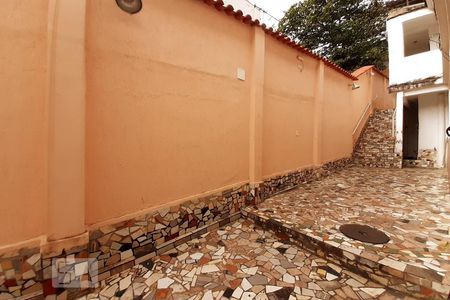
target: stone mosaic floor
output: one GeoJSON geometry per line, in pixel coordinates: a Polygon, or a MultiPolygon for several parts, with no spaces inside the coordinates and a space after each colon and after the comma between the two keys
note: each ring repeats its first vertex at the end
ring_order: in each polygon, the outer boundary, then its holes
{"type": "Polygon", "coordinates": [[[213,231],[179,246],[164,255],[156,257],[150,262],[120,273],[109,279],[95,292],[79,299],[182,299],[199,300],[222,299],[240,299],[244,300],[263,299],[404,299],[402,295],[394,294],[379,285],[298,248],[289,243],[285,236],[276,236],[272,233],[255,227],[253,221],[241,220],[224,228],[213,231]]]}
{"type": "Polygon", "coordinates": [[[344,249],[368,259],[414,276],[421,276],[426,282],[425,286],[448,293],[450,283],[450,198],[446,173],[442,170],[416,169],[373,169],[352,167],[323,179],[276,196],[255,207],[246,208],[245,211],[263,220],[273,220],[288,228],[323,241],[330,245],[344,249]],[[390,236],[391,240],[387,245],[372,245],[348,239],[338,231],[339,226],[346,223],[357,223],[371,225],[383,231],[390,236]]]}

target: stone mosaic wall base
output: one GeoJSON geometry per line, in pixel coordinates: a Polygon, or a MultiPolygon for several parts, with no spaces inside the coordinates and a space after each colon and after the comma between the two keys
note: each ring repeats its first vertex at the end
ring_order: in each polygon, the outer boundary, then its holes
{"type": "Polygon", "coordinates": [[[38,246],[37,248],[24,248],[14,253],[7,253],[0,257],[0,299],[8,299],[7,297],[2,298],[2,295],[9,295],[10,299],[17,298],[30,299],[42,295],[43,291],[42,284],[42,267],[40,250],[38,246]]]}
{"type": "Polygon", "coordinates": [[[260,202],[276,194],[284,192],[294,188],[301,184],[303,184],[325,177],[350,165],[352,162],[352,158],[345,158],[335,161],[329,162],[318,168],[310,168],[289,173],[264,180],[262,183],[254,187],[251,193],[257,200],[253,204],[260,202]]]}
{"type": "Polygon", "coordinates": [[[98,287],[98,283],[112,276],[139,264],[144,265],[157,255],[164,253],[190,240],[195,239],[206,233],[233,222],[239,219],[241,215],[239,211],[221,220],[211,222],[207,225],[197,229],[189,231],[189,233],[162,244],[149,248],[145,252],[139,247],[123,251],[105,250],[106,252],[88,252],[87,245],[71,249],[58,254],[47,255],[41,254],[39,248],[31,249],[23,249],[13,257],[4,258],[0,260],[1,271],[0,280],[0,299],[53,299],[57,300],[74,299],[90,293],[94,288],[98,287]],[[55,264],[61,274],[65,277],[64,284],[73,286],[69,288],[58,288],[55,284],[55,264]],[[79,270],[82,265],[86,265],[91,260],[96,262],[95,279],[88,269],[81,268],[81,273],[79,270]],[[115,252],[112,256],[108,252],[115,252]]]}
{"type": "Polygon", "coordinates": [[[53,299],[57,300],[72,299],[87,293],[93,288],[95,288],[94,279],[91,275],[93,273],[89,271],[89,254],[87,244],[63,250],[57,252],[47,253],[42,253],[42,278],[43,294],[48,300],[53,299]]]}
{"type": "Polygon", "coordinates": [[[89,276],[89,270],[80,267],[86,264],[89,254],[87,250],[87,244],[70,249],[65,249],[57,253],[45,253],[41,247],[29,248],[23,248],[14,253],[4,253],[0,258],[0,299],[53,299],[57,300],[72,299],[89,291],[89,283],[93,280],[89,276]],[[65,276],[62,279],[65,284],[73,286],[70,289],[62,288],[55,284],[57,278],[53,277],[56,273],[65,276]]]}
{"type": "Polygon", "coordinates": [[[418,155],[418,159],[416,160],[411,160],[407,159],[403,160],[403,167],[412,168],[437,168],[437,150],[435,149],[430,149],[428,150],[420,150],[418,155]]]}
{"type": "Polygon", "coordinates": [[[155,299],[238,300],[283,300],[336,299],[411,300],[409,296],[391,290],[329,262],[293,245],[291,241],[255,226],[250,220],[239,220],[234,223],[203,235],[199,238],[181,245],[160,256],[153,258],[154,265],[146,266],[140,265],[116,275],[101,283],[101,287],[91,294],[78,300],[100,299],[106,300],[129,299],[155,299]]]}
{"type": "Polygon", "coordinates": [[[427,272],[422,268],[407,265],[401,262],[386,259],[379,261],[359,250],[349,247],[344,247],[329,241],[325,241],[320,237],[284,226],[284,224],[269,218],[265,218],[244,210],[243,215],[248,218],[252,219],[256,224],[264,228],[293,239],[300,247],[328,260],[344,267],[355,273],[372,280],[392,289],[417,298],[432,299],[446,299],[450,296],[446,288],[438,283],[443,279],[436,277],[437,273],[427,272]]]}
{"type": "Polygon", "coordinates": [[[99,260],[99,278],[108,277],[131,267],[136,263],[142,263],[156,255],[166,251],[178,243],[204,233],[209,228],[216,228],[224,224],[229,223],[231,218],[240,213],[241,209],[250,201],[249,185],[245,185],[236,188],[178,205],[111,226],[107,226],[91,232],[89,246],[90,257],[99,260]]]}
{"type": "Polygon", "coordinates": [[[395,154],[395,137],[392,132],[392,125],[394,121],[394,110],[376,110],[369,119],[365,129],[362,134],[355,148],[354,155],[354,160],[356,165],[364,167],[397,168],[402,168],[402,158],[395,154]]]}

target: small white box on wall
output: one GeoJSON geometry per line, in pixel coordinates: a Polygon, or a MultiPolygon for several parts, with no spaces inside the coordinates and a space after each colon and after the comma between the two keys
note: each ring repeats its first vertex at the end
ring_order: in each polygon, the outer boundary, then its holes
{"type": "Polygon", "coordinates": [[[246,77],[246,73],[244,69],[242,68],[238,68],[237,71],[237,78],[240,80],[245,81],[246,77]]]}

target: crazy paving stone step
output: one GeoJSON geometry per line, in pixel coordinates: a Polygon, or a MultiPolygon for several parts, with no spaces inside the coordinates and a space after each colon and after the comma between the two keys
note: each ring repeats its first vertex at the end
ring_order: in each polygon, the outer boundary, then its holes
{"type": "Polygon", "coordinates": [[[205,234],[156,257],[144,265],[138,265],[101,282],[101,286],[92,293],[79,299],[178,299],[201,300],[224,299],[261,300],[284,299],[282,300],[308,299],[412,299],[404,294],[393,291],[336,264],[332,263],[294,245],[288,240],[282,241],[273,233],[256,226],[252,221],[242,219],[232,224],[205,234]]]}
{"type": "Polygon", "coordinates": [[[396,290],[420,298],[448,299],[450,289],[450,200],[447,177],[444,170],[353,168],[343,170],[324,179],[300,186],[296,189],[273,197],[256,206],[244,208],[242,214],[264,228],[295,240],[296,244],[320,257],[325,258],[343,266],[353,272],[396,290]],[[388,235],[390,240],[387,244],[375,245],[350,239],[340,232],[339,227],[347,223],[369,225],[382,231],[388,235]]]}
{"type": "Polygon", "coordinates": [[[375,110],[373,114],[369,119],[356,145],[354,153],[354,161],[356,165],[370,167],[393,168],[395,167],[400,168],[402,164],[401,160],[395,153],[395,138],[393,130],[393,125],[395,121],[395,115],[394,110],[375,110]]]}

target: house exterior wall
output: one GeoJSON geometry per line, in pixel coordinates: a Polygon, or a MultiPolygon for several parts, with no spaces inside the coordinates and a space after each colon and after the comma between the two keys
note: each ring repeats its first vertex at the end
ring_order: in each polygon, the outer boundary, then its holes
{"type": "Polygon", "coordinates": [[[448,121],[448,87],[444,84],[448,84],[448,63],[443,55],[442,51],[448,52],[448,22],[447,1],[427,1],[428,7],[418,10],[390,19],[387,23],[390,64],[390,87],[395,86],[394,90],[403,92],[397,92],[396,127],[396,153],[401,156],[403,135],[402,129],[403,119],[403,105],[404,97],[417,96],[419,100],[419,137],[418,161],[405,160],[404,164],[411,166],[434,167],[444,167],[445,141],[444,135],[445,125],[448,121]],[[429,51],[405,57],[404,50],[405,31],[422,28],[421,26],[428,30],[429,51]],[[416,24],[415,28],[412,26],[404,27],[406,23],[411,24],[416,24]],[[426,25],[422,24],[426,18],[426,25]]]}
{"type": "MultiPolygon", "coordinates": [[[[443,74],[442,56],[439,49],[431,49],[431,51],[421,53],[405,57],[404,50],[404,32],[403,27],[405,22],[426,16],[434,16],[434,12],[427,8],[422,9],[393,18],[387,21],[387,26],[389,50],[389,57],[390,85],[400,84],[412,81],[436,76],[441,78],[443,74]]],[[[442,78],[441,80],[436,83],[442,83],[442,78]]]]}

